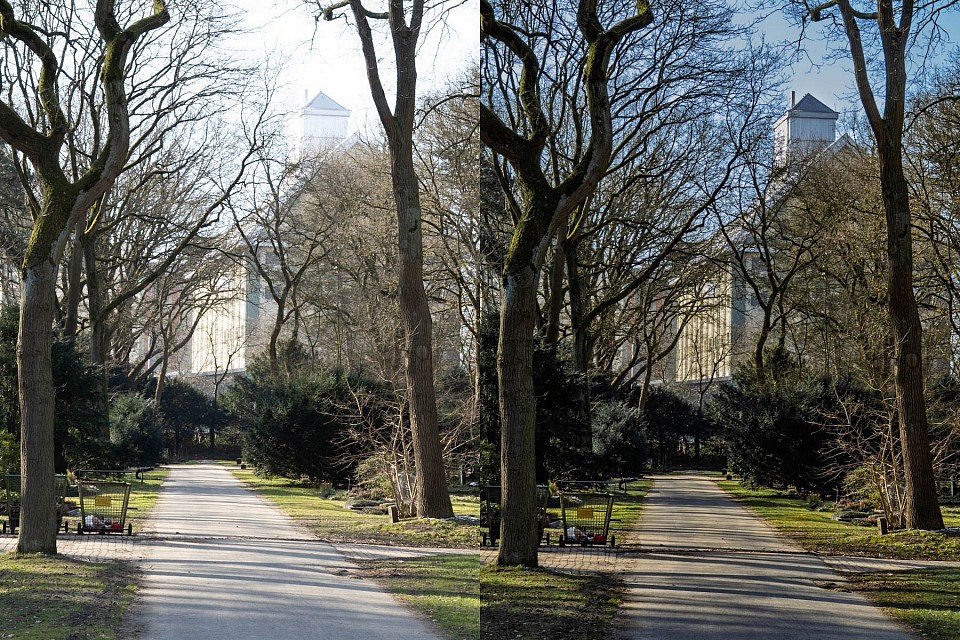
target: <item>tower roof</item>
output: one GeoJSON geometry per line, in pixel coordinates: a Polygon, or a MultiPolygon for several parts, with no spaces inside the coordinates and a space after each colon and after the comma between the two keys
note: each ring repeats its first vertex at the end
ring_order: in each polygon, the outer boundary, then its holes
{"type": "Polygon", "coordinates": [[[306,105],[306,108],[315,110],[338,111],[346,113],[349,113],[350,111],[322,92],[318,92],[314,98],[306,105]]]}
{"type": "Polygon", "coordinates": [[[806,93],[804,97],[791,108],[791,111],[801,111],[815,113],[831,114],[839,116],[839,113],[834,111],[809,93],[806,93]]]}

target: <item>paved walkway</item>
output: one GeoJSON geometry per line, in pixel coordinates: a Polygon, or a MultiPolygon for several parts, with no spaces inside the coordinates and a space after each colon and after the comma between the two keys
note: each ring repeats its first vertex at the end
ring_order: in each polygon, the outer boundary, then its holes
{"type": "Polygon", "coordinates": [[[143,585],[134,611],[143,640],[234,640],[238,638],[272,638],[292,640],[322,637],[342,639],[428,640],[437,636],[375,584],[355,578],[351,562],[339,551],[295,526],[285,514],[246,488],[225,469],[217,465],[200,464],[172,468],[150,522],[155,536],[142,561],[143,585]]]}
{"type": "MultiPolygon", "coordinates": [[[[284,513],[245,487],[220,465],[203,464],[172,467],[151,519],[138,528],[149,535],[121,536],[63,534],[58,537],[58,551],[65,556],[91,561],[138,561],[143,575],[142,589],[131,611],[126,636],[146,640],[235,640],[239,638],[370,640],[429,640],[438,638],[422,621],[373,583],[358,578],[354,560],[418,557],[459,551],[365,545],[331,545],[298,528],[284,513]]],[[[13,550],[17,544],[15,535],[0,537],[0,551],[13,550]]]]}
{"type": "MultiPolygon", "coordinates": [[[[797,640],[818,639],[909,640],[909,634],[861,596],[845,591],[842,573],[910,569],[937,566],[960,567],[960,563],[821,556],[803,551],[750,511],[737,504],[708,479],[693,474],[657,476],[638,527],[624,536],[628,544],[612,552],[609,548],[540,547],[540,566],[580,574],[617,573],[629,588],[616,623],[617,637],[626,640],[797,640]]],[[[497,550],[488,548],[481,549],[481,561],[494,562],[497,550]]]]}
{"type": "Polygon", "coordinates": [[[620,568],[628,590],[618,623],[623,638],[631,640],[717,640],[735,638],[742,640],[802,640],[816,638],[835,638],[871,640],[906,640],[910,637],[891,619],[859,595],[842,590],[843,580],[820,558],[801,550],[748,510],[733,501],[711,481],[694,475],[658,476],[649,495],[638,534],[641,553],[620,568]]]}

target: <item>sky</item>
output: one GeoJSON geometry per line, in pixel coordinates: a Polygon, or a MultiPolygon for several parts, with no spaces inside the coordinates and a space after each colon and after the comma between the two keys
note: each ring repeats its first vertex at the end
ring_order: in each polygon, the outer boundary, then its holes
{"type": "MultiPolygon", "coordinates": [[[[303,0],[280,0],[273,2],[258,0],[232,0],[233,5],[245,16],[246,26],[253,32],[237,45],[250,56],[269,56],[276,62],[283,61],[284,68],[279,75],[279,88],[276,102],[279,109],[297,110],[306,103],[305,96],[312,98],[318,91],[322,91],[351,111],[351,128],[365,130],[379,126],[373,107],[357,36],[352,27],[343,19],[316,23],[303,0]]],[[[443,79],[470,63],[477,64],[479,45],[478,0],[465,0],[449,14],[446,28],[435,29],[423,38],[418,63],[420,93],[442,84],[443,79]]],[[[848,60],[825,60],[824,26],[810,23],[804,45],[807,55],[794,63],[787,73],[789,79],[782,98],[783,108],[788,108],[790,91],[795,91],[797,101],[809,92],[839,113],[861,108],[853,93],[852,74],[848,60]]],[[[774,13],[762,23],[760,33],[769,43],[796,40],[799,27],[788,22],[781,13],[774,13]]],[[[943,53],[960,46],[960,13],[954,12],[943,22],[946,32],[957,34],[940,49],[943,53]]],[[[383,46],[380,57],[389,59],[391,51],[383,46]]],[[[368,0],[368,6],[375,9],[378,2],[368,0]]],[[[386,80],[392,77],[390,71],[381,73],[386,80]]]]}
{"type": "MultiPolygon", "coordinates": [[[[246,26],[252,31],[237,46],[251,56],[266,56],[285,65],[278,75],[279,85],[276,102],[278,108],[293,110],[306,105],[305,94],[312,98],[320,90],[351,111],[351,130],[380,125],[376,118],[358,39],[355,29],[343,19],[315,22],[308,8],[299,0],[280,0],[273,2],[258,0],[233,0],[232,4],[245,16],[246,26]]],[[[479,0],[466,0],[448,14],[446,27],[433,29],[422,38],[418,61],[418,92],[422,94],[431,88],[443,84],[443,80],[477,59],[479,44],[479,0]]],[[[386,65],[392,59],[392,48],[382,47],[377,50],[386,65]]],[[[393,78],[392,68],[381,67],[381,75],[385,83],[393,78]]],[[[374,11],[385,2],[369,0],[366,4],[374,11]]]]}
{"type": "MultiPolygon", "coordinates": [[[[788,70],[788,81],[783,98],[783,107],[788,107],[790,92],[795,91],[797,102],[808,92],[828,106],[841,113],[855,110],[859,113],[862,109],[854,90],[852,64],[847,57],[837,60],[829,57],[825,39],[828,33],[826,25],[821,23],[808,23],[803,43],[804,54],[788,70]]],[[[768,42],[796,41],[801,30],[797,24],[789,22],[780,12],[767,17],[761,25],[761,33],[768,42]]],[[[955,10],[942,16],[941,23],[946,39],[936,51],[931,62],[935,64],[941,61],[946,54],[960,46],[960,11],[955,10]]],[[[833,43],[843,45],[846,41],[833,43]]]]}

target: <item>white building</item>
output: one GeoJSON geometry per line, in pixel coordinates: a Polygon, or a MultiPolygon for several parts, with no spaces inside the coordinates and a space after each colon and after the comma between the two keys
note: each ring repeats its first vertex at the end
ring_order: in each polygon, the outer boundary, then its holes
{"type": "Polygon", "coordinates": [[[794,158],[798,156],[805,157],[823,150],[836,141],[836,124],[839,114],[808,93],[799,102],[795,102],[795,95],[792,91],[790,109],[774,123],[775,147],[775,166],[784,167],[794,158]]]}
{"type": "MultiPolygon", "coordinates": [[[[751,291],[741,267],[749,269],[759,282],[763,282],[766,265],[755,251],[751,253],[750,246],[756,241],[747,230],[732,231],[731,240],[742,247],[743,253],[726,268],[719,268],[715,278],[704,283],[700,290],[690,295],[701,302],[686,307],[701,309],[678,320],[679,334],[673,354],[673,366],[665,368],[676,376],[671,382],[678,382],[702,388],[716,381],[730,380],[738,363],[747,357],[755,345],[750,342],[761,325],[762,311],[755,296],[751,291]]],[[[786,170],[783,179],[772,183],[763,203],[768,215],[776,216],[789,205],[792,189],[810,163],[832,156],[851,143],[847,135],[836,138],[836,121],[840,115],[807,93],[798,103],[791,95],[791,108],[774,123],[774,170],[786,170]]]]}
{"type": "Polygon", "coordinates": [[[323,92],[318,92],[291,121],[290,132],[291,141],[295,152],[295,156],[302,157],[337,147],[348,140],[348,128],[351,111],[342,106],[323,92]]]}
{"type": "MultiPolygon", "coordinates": [[[[179,367],[170,374],[205,378],[243,372],[253,359],[265,349],[268,343],[268,335],[277,313],[276,304],[252,266],[241,262],[224,271],[215,285],[216,290],[212,295],[218,299],[214,304],[202,310],[202,316],[196,319],[196,326],[189,342],[172,362],[179,367]]],[[[348,124],[350,112],[321,91],[308,102],[294,120],[291,143],[300,155],[347,146],[353,141],[348,134],[348,124]]],[[[269,266],[277,257],[262,253],[269,250],[266,242],[259,258],[260,263],[269,266]]],[[[197,298],[210,299],[201,293],[197,298]]],[[[248,230],[248,234],[257,234],[256,230],[248,230]]]]}

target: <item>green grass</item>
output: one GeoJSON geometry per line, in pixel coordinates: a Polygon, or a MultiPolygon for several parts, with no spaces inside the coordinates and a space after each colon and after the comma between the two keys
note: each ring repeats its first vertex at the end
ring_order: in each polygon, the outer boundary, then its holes
{"type": "Polygon", "coordinates": [[[169,470],[165,468],[158,468],[153,471],[146,473],[143,482],[135,479],[130,480],[131,484],[131,493],[128,508],[128,518],[133,522],[135,531],[139,523],[144,522],[154,507],[159,496],[161,486],[169,474],[169,470]]]}
{"type": "MultiPolygon", "coordinates": [[[[479,526],[424,518],[404,520],[398,523],[391,523],[386,515],[365,513],[344,508],[343,492],[311,486],[292,480],[281,478],[265,478],[258,476],[250,469],[242,470],[234,468],[232,472],[238,478],[272,501],[300,524],[315,532],[322,539],[335,542],[363,543],[429,547],[468,548],[479,546],[480,538],[479,526]]],[[[479,515],[479,497],[470,495],[451,495],[456,514],[479,515]]]]}
{"type": "MultiPolygon", "coordinates": [[[[875,557],[928,560],[960,560],[960,536],[928,531],[897,531],[884,536],[877,535],[875,528],[839,522],[831,519],[832,511],[816,511],[809,508],[806,501],[773,489],[752,489],[741,486],[738,481],[719,480],[718,485],[764,518],[784,534],[794,539],[806,549],[837,555],[865,555],[875,557]]],[[[960,526],[960,508],[944,506],[943,513],[947,526],[960,526]]]]}
{"type": "Polygon", "coordinates": [[[112,640],[117,638],[121,618],[131,602],[136,590],[136,576],[131,566],[120,563],[85,563],[56,556],[6,554],[0,557],[0,638],[16,638],[20,640],[112,640]]]}
{"type": "Polygon", "coordinates": [[[364,575],[380,582],[401,599],[428,617],[451,640],[477,640],[480,636],[480,606],[479,557],[475,555],[442,555],[423,558],[402,560],[394,559],[360,563],[364,575]]]}
{"type": "Polygon", "coordinates": [[[622,584],[610,576],[575,576],[538,569],[508,568],[485,566],[480,568],[481,618],[481,638],[492,640],[508,638],[512,640],[600,640],[608,637],[609,626],[621,602],[622,584]]]}
{"type": "Polygon", "coordinates": [[[896,572],[861,574],[849,577],[851,586],[885,609],[891,614],[917,631],[919,636],[929,640],[955,640],[960,637],[960,572],[955,569],[939,569],[896,572]]]}

